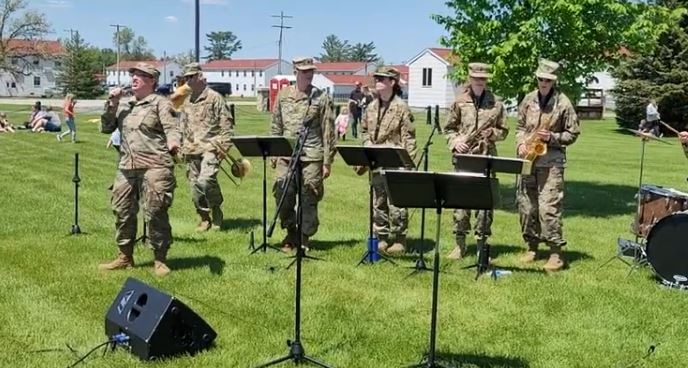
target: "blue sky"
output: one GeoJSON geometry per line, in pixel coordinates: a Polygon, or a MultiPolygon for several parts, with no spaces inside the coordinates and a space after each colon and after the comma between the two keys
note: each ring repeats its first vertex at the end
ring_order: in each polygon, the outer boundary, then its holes
{"type": "MultiPolygon", "coordinates": [[[[366,0],[327,1],[295,0],[201,0],[201,56],[206,32],[228,30],[234,32],[242,42],[243,48],[233,58],[277,58],[278,29],[270,27],[279,23],[279,18],[270,17],[282,12],[295,18],[285,19],[285,24],[294,27],[285,31],[283,50],[283,58],[287,60],[303,55],[316,56],[320,54],[322,42],[327,34],[335,34],[351,43],[372,41],[376,43],[378,53],[386,62],[395,63],[404,62],[425,48],[439,46],[439,37],[445,34],[445,30],[429,18],[432,13],[448,13],[443,0],[366,0]]],[[[47,36],[52,39],[67,37],[69,28],[78,30],[87,43],[100,47],[113,47],[112,40],[114,29],[108,25],[118,23],[131,27],[137,35],[143,35],[159,57],[165,52],[172,55],[194,48],[194,0],[29,0],[30,7],[45,13],[52,26],[54,33],[47,36]]]]}

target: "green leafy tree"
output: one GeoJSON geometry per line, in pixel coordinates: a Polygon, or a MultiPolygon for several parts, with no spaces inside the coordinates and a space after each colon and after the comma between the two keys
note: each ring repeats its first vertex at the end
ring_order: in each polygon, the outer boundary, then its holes
{"type": "Polygon", "coordinates": [[[99,69],[97,54],[94,49],[88,46],[78,32],[73,33],[72,37],[67,41],[63,43],[65,54],[63,55],[56,79],[56,85],[65,93],[72,93],[78,98],[93,98],[101,94],[102,89],[96,75],[99,69]]]}
{"type": "MultiPolygon", "coordinates": [[[[645,109],[651,97],[657,101],[660,114],[663,121],[680,130],[688,128],[688,52],[688,15],[684,14],[676,24],[661,34],[657,40],[657,45],[651,53],[635,55],[632,59],[622,63],[612,74],[617,80],[617,86],[613,92],[615,96],[617,122],[619,126],[627,128],[636,128],[645,116],[645,109]]],[[[679,10],[684,8],[686,2],[675,1],[665,4],[679,10]]]]}
{"type": "Polygon", "coordinates": [[[376,47],[373,41],[368,43],[357,43],[350,48],[348,58],[346,58],[350,61],[367,62],[375,62],[380,58],[375,51],[376,47]]]}
{"type": "Polygon", "coordinates": [[[214,60],[231,59],[232,54],[233,54],[241,49],[242,47],[241,41],[230,31],[216,31],[206,34],[209,45],[204,47],[204,50],[208,52],[208,55],[204,58],[210,61],[214,60]]]}
{"type": "Polygon", "coordinates": [[[452,15],[432,15],[433,19],[447,30],[449,34],[441,39],[441,44],[452,49],[457,58],[453,78],[463,80],[466,76],[466,65],[471,62],[480,61],[491,63],[494,69],[491,87],[503,97],[520,99],[536,86],[533,74],[540,57],[559,62],[562,66],[558,85],[576,102],[584,87],[585,80],[594,73],[618,64],[621,57],[619,51],[623,45],[634,52],[642,52],[649,49],[660,32],[666,29],[671,13],[664,7],[634,0],[495,0],[491,1],[449,0],[445,2],[452,15]]]}
{"type": "Polygon", "coordinates": [[[44,58],[49,52],[41,47],[37,40],[47,35],[50,31],[50,25],[46,19],[44,14],[27,9],[27,0],[0,0],[0,71],[8,73],[15,78],[24,75],[29,75],[34,69],[33,61],[35,57],[44,58]],[[24,42],[15,42],[19,40],[24,42]]]}
{"type": "Polygon", "coordinates": [[[351,52],[351,46],[347,40],[343,40],[343,41],[333,34],[326,36],[326,37],[322,45],[323,53],[320,54],[319,60],[322,62],[340,62],[349,60],[349,56],[351,52]]]}

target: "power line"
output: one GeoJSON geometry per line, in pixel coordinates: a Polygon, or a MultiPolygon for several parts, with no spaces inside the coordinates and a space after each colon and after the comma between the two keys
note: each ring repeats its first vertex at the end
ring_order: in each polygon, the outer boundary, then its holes
{"type": "Polygon", "coordinates": [[[280,18],[280,25],[273,25],[272,28],[280,28],[278,46],[279,50],[278,65],[278,74],[282,74],[281,66],[282,64],[282,58],[283,30],[293,28],[290,26],[284,26],[284,18],[293,18],[293,16],[284,15],[284,11],[281,11],[280,15],[272,15],[273,18],[280,18]]]}

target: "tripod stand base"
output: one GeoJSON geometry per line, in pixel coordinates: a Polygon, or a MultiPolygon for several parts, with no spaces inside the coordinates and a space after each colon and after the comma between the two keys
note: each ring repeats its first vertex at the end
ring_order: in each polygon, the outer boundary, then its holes
{"type": "Polygon", "coordinates": [[[478,247],[479,249],[476,263],[462,268],[463,269],[467,269],[476,268],[476,275],[475,280],[477,280],[482,274],[487,273],[493,268],[493,266],[490,261],[490,247],[488,243],[484,243],[478,247]]]}
{"type": "MultiPolygon", "coordinates": [[[[303,254],[301,256],[302,260],[305,259],[310,259],[318,261],[323,261],[323,259],[303,254]]],[[[294,258],[294,260],[285,268],[288,269],[297,262],[297,255],[293,255],[295,256],[291,256],[288,258],[294,258]]]]}
{"type": "Polygon", "coordinates": [[[300,341],[287,341],[287,345],[291,348],[289,354],[283,357],[274,360],[265,364],[259,366],[256,368],[261,368],[270,366],[274,365],[291,360],[293,360],[294,364],[296,365],[309,363],[321,367],[326,368],[330,368],[330,367],[306,355],[303,347],[300,341]]]}
{"type": "Polygon", "coordinates": [[[267,249],[271,249],[277,251],[277,252],[281,252],[282,251],[278,248],[274,246],[270,245],[266,243],[264,243],[259,246],[253,249],[250,254],[254,254],[261,250],[266,253],[267,249]]]}
{"type": "Polygon", "coordinates": [[[407,277],[423,271],[432,271],[432,269],[426,266],[426,264],[422,253],[420,253],[420,257],[419,258],[415,260],[414,266],[407,267],[407,268],[414,269],[407,277]]]}
{"type": "Polygon", "coordinates": [[[78,224],[74,224],[76,225],[72,225],[70,232],[70,235],[78,235],[82,233],[80,228],[78,224]]]}
{"type": "Polygon", "coordinates": [[[445,366],[433,361],[434,362],[429,361],[425,361],[418,364],[407,366],[407,368],[446,368],[446,366],[445,366]]]}
{"type": "Polygon", "coordinates": [[[395,265],[397,264],[390,258],[376,251],[367,250],[357,265],[364,264],[373,264],[377,262],[386,261],[387,261],[395,265]]]}

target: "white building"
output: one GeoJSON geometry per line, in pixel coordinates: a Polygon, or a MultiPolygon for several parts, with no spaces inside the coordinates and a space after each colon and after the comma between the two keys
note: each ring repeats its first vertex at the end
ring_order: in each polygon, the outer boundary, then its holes
{"type": "Polygon", "coordinates": [[[14,76],[8,72],[0,72],[0,96],[42,97],[46,95],[47,90],[55,90],[57,70],[61,65],[60,58],[64,52],[61,44],[57,41],[39,41],[11,39],[6,41],[5,47],[7,55],[15,55],[10,57],[9,63],[14,66],[25,69],[26,75],[20,74],[14,76]]]}
{"type": "Polygon", "coordinates": [[[322,63],[316,63],[317,71],[315,72],[324,75],[367,75],[375,71],[375,63],[373,62],[368,63],[362,62],[324,62],[322,63]]]}
{"type": "MultiPolygon", "coordinates": [[[[279,67],[278,59],[233,59],[229,60],[215,60],[202,65],[203,73],[208,83],[230,83],[232,87],[232,95],[237,96],[256,96],[256,88],[268,87],[270,79],[277,75],[279,67]]],[[[282,74],[287,74],[293,71],[291,63],[282,60],[281,63],[282,74]]]]}
{"type": "Polygon", "coordinates": [[[455,99],[457,91],[457,84],[448,77],[453,71],[451,59],[452,55],[450,49],[442,48],[427,48],[407,62],[408,69],[408,102],[409,106],[418,108],[439,105],[440,108],[449,108],[455,99]]]}
{"type": "Polygon", "coordinates": [[[172,61],[150,60],[145,61],[120,61],[119,66],[114,64],[106,68],[106,81],[107,85],[112,86],[120,85],[125,86],[131,85],[131,78],[128,70],[132,67],[141,62],[144,62],[150,64],[160,71],[159,84],[164,84],[173,83],[176,76],[180,75],[182,67],[177,63],[172,61]]]}

